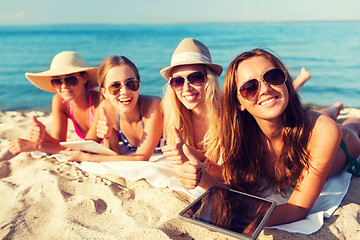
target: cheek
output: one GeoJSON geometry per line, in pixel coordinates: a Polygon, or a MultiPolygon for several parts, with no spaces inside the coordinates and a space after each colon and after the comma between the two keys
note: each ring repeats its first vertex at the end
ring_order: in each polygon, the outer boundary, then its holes
{"type": "Polygon", "coordinates": [[[237,105],[238,109],[240,109],[242,111],[246,110],[245,104],[243,102],[244,100],[240,98],[242,97],[238,96],[237,97],[237,105]]]}
{"type": "Polygon", "coordinates": [[[181,99],[182,90],[180,91],[174,91],[175,95],[178,99],[178,100],[182,100],[181,99]]]}

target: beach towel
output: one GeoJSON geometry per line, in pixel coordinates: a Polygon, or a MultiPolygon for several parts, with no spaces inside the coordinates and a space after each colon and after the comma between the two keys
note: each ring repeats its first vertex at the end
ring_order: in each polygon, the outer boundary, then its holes
{"type": "MultiPolygon", "coordinates": [[[[182,187],[180,182],[169,161],[160,153],[154,153],[148,162],[138,162],[128,161],[95,163],[91,162],[73,163],[81,169],[88,172],[96,174],[116,174],[127,179],[134,180],[146,179],[150,185],[159,188],[163,188],[167,187],[170,189],[183,192],[194,198],[198,198],[205,191],[198,187],[192,190],[187,190],[182,187]]],[[[323,224],[325,218],[330,218],[333,213],[337,209],[348,190],[351,178],[351,174],[347,173],[345,167],[344,170],[335,176],[327,180],[319,197],[306,218],[302,220],[287,224],[270,227],[296,233],[309,234],[313,233],[319,230],[323,224]]],[[[286,203],[288,199],[276,193],[271,193],[267,198],[275,201],[278,205],[286,203]]],[[[47,154],[39,152],[33,152],[32,157],[54,157],[60,161],[64,161],[64,157],[60,154],[47,156],[47,154]]]]}
{"type": "MultiPolygon", "coordinates": [[[[155,153],[150,157],[149,161],[130,161],[108,162],[103,162],[99,163],[93,162],[89,162],[73,163],[74,165],[87,172],[100,175],[109,174],[115,174],[128,179],[136,181],[136,180],[145,179],[151,186],[158,188],[165,188],[167,187],[172,190],[184,192],[190,196],[196,198],[206,191],[199,187],[191,190],[188,190],[182,187],[177,175],[174,171],[171,164],[162,153],[155,153]]],[[[65,157],[60,154],[55,154],[49,155],[45,153],[36,151],[38,152],[32,152],[31,155],[36,158],[45,157],[51,158],[53,157],[62,162],[65,161],[65,157]]],[[[122,153],[126,155],[134,154],[134,152],[129,150],[127,147],[121,144],[120,147],[122,153]]]]}

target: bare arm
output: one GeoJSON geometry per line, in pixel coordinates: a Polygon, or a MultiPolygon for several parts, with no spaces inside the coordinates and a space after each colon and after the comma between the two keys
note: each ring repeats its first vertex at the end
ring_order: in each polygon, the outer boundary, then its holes
{"type": "MultiPolygon", "coordinates": [[[[85,161],[102,162],[125,161],[145,161],[149,160],[155,149],[159,141],[162,134],[162,114],[160,110],[160,101],[155,98],[149,107],[148,107],[146,112],[144,112],[143,116],[144,124],[144,128],[141,140],[137,150],[134,155],[119,155],[113,156],[93,154],[86,153],[80,152],[63,152],[68,158],[69,161],[85,161]]],[[[109,139],[108,140],[111,147],[115,144],[118,146],[115,136],[116,136],[116,132],[112,127],[109,131],[109,135],[105,134],[104,136],[109,139]]],[[[113,117],[109,116],[108,117],[113,121],[113,117]]]]}
{"type": "Polygon", "coordinates": [[[297,189],[294,190],[286,204],[277,206],[272,215],[267,223],[267,226],[276,225],[296,221],[305,218],[317,199],[321,191],[328,176],[336,154],[339,148],[341,137],[341,131],[338,125],[334,121],[323,115],[318,118],[316,122],[308,144],[309,160],[310,165],[308,169],[304,169],[302,173],[302,180],[298,181],[297,189]]]}

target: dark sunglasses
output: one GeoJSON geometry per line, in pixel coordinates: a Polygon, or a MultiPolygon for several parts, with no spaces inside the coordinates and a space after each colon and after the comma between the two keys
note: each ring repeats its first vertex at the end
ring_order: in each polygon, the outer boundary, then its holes
{"type": "Polygon", "coordinates": [[[55,87],[61,86],[64,81],[65,85],[70,86],[76,86],[78,83],[78,78],[74,76],[69,76],[71,77],[59,78],[55,78],[51,80],[51,84],[55,87]]]}
{"type": "MultiPolygon", "coordinates": [[[[200,86],[204,84],[205,80],[205,75],[201,72],[194,72],[190,74],[185,78],[190,82],[190,83],[196,86],[200,86]]],[[[170,80],[170,86],[176,91],[178,91],[182,89],[185,82],[185,80],[183,77],[177,76],[179,77],[175,77],[170,80]]]]}
{"type": "MultiPolygon", "coordinates": [[[[242,84],[237,95],[241,95],[244,99],[249,100],[250,100],[254,99],[258,92],[259,88],[259,80],[257,79],[252,79],[242,84]]],[[[286,76],[283,70],[277,68],[268,71],[264,73],[261,79],[267,83],[273,85],[278,86],[284,84],[286,81],[286,76]]]]}
{"type": "Polygon", "coordinates": [[[136,91],[138,90],[140,86],[140,82],[136,79],[128,79],[130,80],[126,80],[123,84],[119,82],[115,82],[111,84],[108,88],[109,93],[113,95],[116,95],[120,91],[123,86],[126,86],[126,88],[132,91],[136,91]]]}

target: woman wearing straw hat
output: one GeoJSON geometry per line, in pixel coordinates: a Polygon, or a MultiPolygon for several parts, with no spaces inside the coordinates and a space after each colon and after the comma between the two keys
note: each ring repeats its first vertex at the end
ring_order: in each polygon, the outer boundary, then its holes
{"type": "Polygon", "coordinates": [[[90,88],[97,86],[97,68],[87,68],[85,62],[81,56],[75,52],[71,51],[63,51],[56,55],[53,59],[49,70],[38,73],[26,73],[25,75],[28,80],[37,87],[45,91],[57,93],[53,96],[52,103],[52,112],[53,118],[52,135],[48,134],[43,124],[34,117],[33,118],[34,124],[30,131],[30,140],[20,139],[16,139],[11,142],[9,148],[10,152],[14,154],[36,150],[49,153],[57,153],[63,148],[58,142],[66,141],[67,135],[67,128],[68,118],[71,119],[74,125],[75,131],[80,138],[84,139],[92,123],[93,117],[93,113],[99,102],[98,92],[90,88]]]}
{"type": "Polygon", "coordinates": [[[196,149],[199,156],[202,159],[211,154],[204,151],[210,145],[215,143],[220,139],[213,137],[218,135],[219,124],[220,90],[218,77],[222,72],[222,66],[212,63],[210,52],[206,46],[197,40],[190,38],[186,38],[181,41],[173,53],[170,66],[165,68],[160,71],[162,75],[169,83],[166,88],[164,97],[162,101],[162,105],[164,113],[164,134],[168,145],[162,148],[163,153],[172,163],[175,169],[178,173],[180,165],[188,161],[182,152],[181,148],[184,143],[196,149]]]}
{"type": "Polygon", "coordinates": [[[93,139],[98,137],[104,139],[104,145],[120,154],[113,156],[86,153],[79,151],[73,151],[69,150],[60,152],[65,155],[68,161],[86,161],[99,162],[122,161],[147,161],[155,151],[160,151],[162,131],[162,122],[163,118],[160,106],[160,98],[149,96],[139,95],[140,80],[140,76],[137,68],[133,62],[124,56],[111,56],[104,60],[100,66],[98,73],[99,89],[102,99],[94,118],[94,123],[87,136],[88,139],[93,139]]]}

